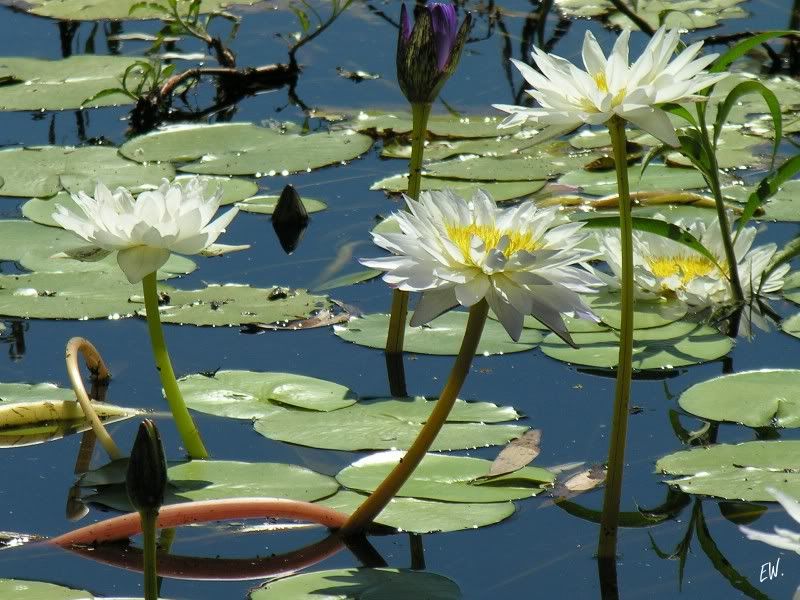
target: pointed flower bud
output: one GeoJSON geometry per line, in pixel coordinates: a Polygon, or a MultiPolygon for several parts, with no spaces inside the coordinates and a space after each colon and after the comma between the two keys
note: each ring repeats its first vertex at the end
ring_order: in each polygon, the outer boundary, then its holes
{"type": "Polygon", "coordinates": [[[280,196],[272,215],[272,225],[282,247],[287,254],[291,254],[297,247],[308,224],[309,218],[308,213],[299,195],[293,186],[286,185],[280,196]]]}
{"type": "Polygon", "coordinates": [[[141,424],[129,458],[126,481],[126,485],[128,496],[134,508],[140,512],[156,512],[162,506],[167,480],[167,467],[163,447],[159,433],[153,421],[149,419],[144,419],[141,424]]]}
{"type": "Polygon", "coordinates": [[[471,17],[469,13],[459,28],[455,7],[451,4],[434,2],[415,10],[415,23],[412,30],[405,5],[402,6],[397,49],[397,75],[401,89],[410,103],[430,103],[434,101],[443,85],[456,68],[471,24],[471,17]]]}

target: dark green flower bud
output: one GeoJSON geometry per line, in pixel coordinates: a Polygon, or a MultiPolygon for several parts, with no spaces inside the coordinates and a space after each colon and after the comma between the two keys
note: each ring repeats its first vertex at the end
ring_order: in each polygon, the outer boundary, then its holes
{"type": "Polygon", "coordinates": [[[153,421],[146,418],[140,425],[131,453],[128,464],[126,483],[127,493],[131,503],[138,512],[156,512],[163,504],[167,478],[167,467],[163,447],[159,433],[153,421]]]}
{"type": "Polygon", "coordinates": [[[443,3],[432,3],[415,9],[415,23],[412,31],[405,5],[401,9],[401,19],[397,48],[397,76],[401,89],[410,103],[432,103],[436,98],[441,88],[454,71],[458,63],[471,23],[471,17],[468,13],[459,29],[455,7],[451,4],[443,3]]]}
{"type": "Polygon", "coordinates": [[[309,222],[308,213],[297,191],[290,185],[286,185],[277,203],[272,215],[272,225],[282,247],[287,254],[291,254],[296,249],[309,222]]]}

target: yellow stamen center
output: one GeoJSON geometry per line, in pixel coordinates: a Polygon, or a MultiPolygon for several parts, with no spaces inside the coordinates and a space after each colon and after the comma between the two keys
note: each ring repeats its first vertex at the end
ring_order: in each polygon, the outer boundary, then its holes
{"type": "Polygon", "coordinates": [[[608,86],[605,74],[604,72],[599,72],[594,75],[594,79],[600,91],[606,93],[608,92],[608,86]]]}
{"type": "Polygon", "coordinates": [[[501,230],[489,225],[473,224],[466,226],[451,224],[445,226],[448,237],[461,251],[464,259],[469,264],[476,266],[471,258],[470,250],[473,236],[477,236],[484,244],[487,249],[496,248],[505,235],[508,239],[508,243],[503,252],[507,258],[522,250],[533,252],[541,247],[541,243],[533,238],[532,233],[513,230],[501,230]]]}
{"type": "Polygon", "coordinates": [[[707,258],[700,256],[660,256],[648,258],[648,263],[653,274],[660,278],[666,278],[676,276],[680,278],[682,285],[686,285],[696,278],[706,276],[719,269],[707,258]]]}

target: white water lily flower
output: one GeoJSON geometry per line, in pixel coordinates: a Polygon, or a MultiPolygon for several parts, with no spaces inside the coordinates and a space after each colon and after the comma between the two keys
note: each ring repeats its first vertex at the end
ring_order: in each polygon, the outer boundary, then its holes
{"type": "Polygon", "coordinates": [[[598,320],[579,296],[579,292],[594,293],[602,284],[599,279],[577,264],[597,256],[596,252],[575,247],[589,235],[581,232],[582,223],[571,223],[554,227],[557,209],[540,209],[530,201],[508,209],[498,208],[492,198],[479,190],[469,202],[449,190],[422,193],[418,202],[405,198],[410,212],[399,212],[394,215],[402,233],[373,234],[374,242],[396,256],[360,260],[363,265],[385,271],[384,280],[394,287],[411,292],[423,292],[410,323],[413,327],[423,325],[458,304],[469,307],[485,299],[513,340],[518,340],[522,330],[524,315],[532,315],[563,338],[571,342],[560,313],[570,313],[592,320],[598,320]]]}
{"type": "MultiPolygon", "coordinates": [[[[775,547],[796,552],[800,555],[800,533],[777,527],[774,528],[775,534],[758,531],[741,525],[739,529],[749,539],[763,542],[775,547]]],[[[786,511],[795,521],[800,522],[800,503],[786,494],[778,490],[771,488],[766,489],[781,505],[786,511]]]]}
{"type": "Polygon", "coordinates": [[[680,144],[666,112],[657,107],[665,103],[698,101],[702,99],[697,93],[726,77],[728,73],[710,74],[703,70],[716,58],[717,53],[695,58],[702,47],[702,42],[693,43],[670,62],[679,42],[679,32],[661,27],[656,32],[638,59],[629,66],[628,47],[630,31],[624,30],[617,40],[610,55],[607,59],[592,33],[586,31],[582,53],[585,71],[562,58],[534,47],[532,57],[541,72],[520,61],[512,60],[528,83],[534,87],[527,92],[540,104],[539,108],[505,105],[493,105],[498,109],[511,114],[499,126],[513,126],[528,120],[544,125],[560,127],[562,131],[571,130],[583,123],[598,125],[606,123],[615,114],[674,147],[680,144]]]}
{"type": "Polygon", "coordinates": [[[58,204],[52,218],[60,225],[75,233],[98,248],[108,251],[118,251],[118,264],[131,283],[136,283],[165,264],[172,252],[191,255],[198,253],[214,242],[237,213],[239,209],[233,208],[212,222],[220,204],[221,190],[207,197],[207,179],[192,176],[186,183],[171,183],[164,179],[158,189],[141,193],[135,200],[128,190],[121,187],[112,193],[102,182],[96,185],[94,198],[82,192],[71,196],[83,214],[75,213],[58,204]]]}
{"type": "MultiPolygon", "coordinates": [[[[634,263],[634,282],[644,296],[674,297],[690,305],[701,307],[729,304],[734,299],[728,278],[711,260],[682,244],[655,234],[635,231],[633,235],[634,263]]],[[[755,227],[746,227],[740,233],[734,244],[738,272],[745,299],[782,289],[784,278],[789,269],[788,264],[778,267],[762,282],[762,277],[778,246],[773,243],[751,249],[756,233],[755,227]]],[[[717,218],[708,225],[700,218],[688,222],[679,220],[675,224],[687,230],[707,248],[721,266],[727,265],[721,230],[717,218]]],[[[616,278],[620,278],[622,261],[619,237],[617,231],[608,231],[600,236],[601,249],[616,278]]]]}

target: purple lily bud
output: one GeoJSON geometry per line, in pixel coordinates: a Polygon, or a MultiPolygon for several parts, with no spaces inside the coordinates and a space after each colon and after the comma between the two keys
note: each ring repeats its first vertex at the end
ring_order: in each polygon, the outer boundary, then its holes
{"type": "Polygon", "coordinates": [[[433,3],[427,7],[431,15],[431,24],[434,36],[434,42],[436,46],[437,64],[439,71],[443,71],[449,60],[455,43],[458,30],[458,23],[455,6],[451,4],[439,3],[433,3]]]}
{"type": "Polygon", "coordinates": [[[442,86],[454,71],[459,60],[472,21],[469,13],[459,28],[455,5],[435,2],[415,10],[415,23],[411,29],[407,11],[404,4],[401,10],[397,52],[397,66],[398,80],[402,91],[411,103],[432,103],[442,86]]]}

